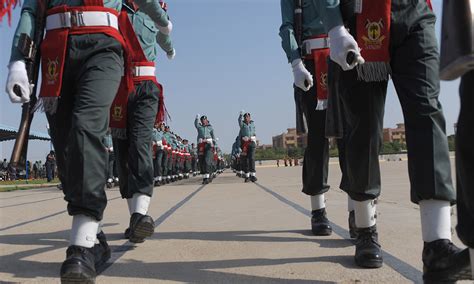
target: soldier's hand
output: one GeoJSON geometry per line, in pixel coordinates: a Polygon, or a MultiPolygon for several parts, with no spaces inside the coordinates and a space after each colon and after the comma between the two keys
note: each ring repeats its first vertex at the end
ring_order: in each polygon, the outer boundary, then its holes
{"type": "Polygon", "coordinates": [[[166,34],[164,35],[168,35],[172,32],[173,26],[173,25],[171,21],[169,21],[168,25],[165,27],[157,26],[157,27],[161,33],[166,34]]]}
{"type": "Polygon", "coordinates": [[[344,26],[340,25],[333,28],[328,32],[330,43],[330,58],[338,64],[339,64],[344,71],[350,70],[359,64],[366,63],[360,53],[360,49],[357,43],[344,26]],[[353,53],[355,55],[353,60],[351,62],[347,62],[347,58],[349,53],[353,53]]]}
{"type": "Polygon", "coordinates": [[[167,55],[167,56],[169,60],[173,60],[175,58],[176,52],[174,48],[173,47],[172,51],[168,52],[167,55]]]}
{"type": "Polygon", "coordinates": [[[24,60],[15,61],[10,63],[6,86],[6,91],[8,94],[12,103],[26,103],[30,101],[30,97],[31,91],[29,82],[26,70],[26,66],[24,60]],[[15,93],[15,89],[20,91],[15,93]]]}
{"type": "Polygon", "coordinates": [[[294,85],[298,87],[304,91],[308,91],[313,85],[313,78],[311,74],[305,67],[303,64],[301,59],[297,59],[292,62],[292,66],[294,79],[294,85]]]}
{"type": "Polygon", "coordinates": [[[196,119],[199,119],[200,118],[200,114],[196,114],[196,119]]]}

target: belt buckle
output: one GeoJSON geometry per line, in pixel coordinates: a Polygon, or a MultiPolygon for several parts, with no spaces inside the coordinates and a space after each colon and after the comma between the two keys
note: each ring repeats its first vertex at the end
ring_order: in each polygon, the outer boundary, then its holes
{"type": "Polygon", "coordinates": [[[133,74],[135,77],[139,77],[140,75],[140,67],[135,66],[133,69],[133,74]]]}
{"type": "Polygon", "coordinates": [[[71,14],[71,27],[74,27],[85,26],[83,15],[83,12],[81,11],[73,11],[71,14]]]}

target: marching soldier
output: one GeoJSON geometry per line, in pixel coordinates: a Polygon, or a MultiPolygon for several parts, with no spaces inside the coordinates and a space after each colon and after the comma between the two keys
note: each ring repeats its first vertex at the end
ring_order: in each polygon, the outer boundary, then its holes
{"type": "Polygon", "coordinates": [[[245,175],[245,182],[250,182],[248,181],[256,182],[257,180],[256,176],[255,163],[256,139],[256,135],[254,122],[251,118],[250,113],[244,113],[244,111],[241,111],[238,120],[240,130],[239,134],[241,141],[241,166],[243,171],[245,175]]]}
{"type": "MultiPolygon", "coordinates": [[[[162,89],[156,80],[154,62],[156,58],[156,43],[161,42],[168,43],[169,47],[164,51],[173,50],[169,36],[157,30],[151,30],[148,26],[153,24],[151,18],[135,5],[133,1],[124,1],[124,9],[128,15],[127,22],[129,29],[125,28],[125,40],[133,51],[132,56],[134,92],[130,95],[128,91],[120,88],[111,108],[111,125],[117,150],[117,156],[119,163],[119,180],[121,196],[126,199],[131,216],[129,226],[126,230],[125,235],[131,242],[140,243],[153,234],[154,230],[154,222],[151,216],[147,215],[149,205],[153,191],[154,181],[153,161],[152,154],[153,128],[157,115],[164,117],[163,110],[162,89]]],[[[122,86],[127,84],[123,81],[122,86]]]]}
{"type": "Polygon", "coordinates": [[[208,117],[204,115],[200,117],[197,113],[194,123],[198,133],[198,138],[197,136],[198,144],[198,151],[200,168],[203,175],[203,184],[208,184],[211,180],[212,167],[213,159],[213,144],[215,140],[214,131],[207,118],[208,117]]]}
{"type": "MultiPolygon", "coordinates": [[[[313,0],[305,1],[304,7],[300,5],[303,1],[287,0],[281,0],[282,24],[280,28],[280,34],[283,49],[292,68],[294,83],[294,96],[299,108],[307,123],[308,140],[304,155],[303,172],[303,192],[310,197],[312,214],[311,223],[312,233],[319,236],[332,235],[332,228],[327,217],[325,193],[331,188],[327,183],[328,177],[329,153],[329,142],[325,135],[326,130],[325,126],[328,102],[328,95],[327,76],[328,72],[327,59],[329,55],[329,48],[327,32],[321,21],[325,19],[325,14],[319,12],[321,1],[313,0]],[[297,15],[301,16],[303,20],[297,21],[297,15]]],[[[293,165],[293,159],[287,156],[283,159],[285,167],[293,165]]],[[[339,152],[343,152],[340,147],[339,152]]]]}
{"type": "MultiPolygon", "coordinates": [[[[96,237],[107,201],[105,193],[105,166],[107,162],[107,156],[102,143],[108,127],[108,111],[117,92],[123,72],[123,38],[118,31],[118,14],[122,7],[122,1],[107,0],[62,1],[56,0],[44,1],[26,0],[23,5],[20,21],[14,38],[7,82],[7,92],[13,102],[25,103],[30,101],[30,88],[26,71],[24,58],[18,50],[18,46],[20,34],[24,33],[31,37],[37,27],[36,16],[42,5],[47,1],[46,35],[41,47],[43,75],[40,97],[50,125],[53,145],[58,154],[58,164],[60,171],[64,173],[62,182],[69,214],[73,216],[70,243],[61,271],[61,282],[94,282],[96,274],[95,267],[106,261],[110,255],[103,241],[94,249],[96,237]],[[22,91],[20,96],[13,91],[16,85],[22,91]],[[101,249],[103,253],[97,253],[101,249]]],[[[154,24],[167,34],[171,31],[171,25],[159,4],[154,1],[144,0],[136,0],[136,4],[150,14],[154,24]]]]}
{"type": "Polygon", "coordinates": [[[164,163],[163,172],[163,177],[166,177],[166,183],[170,183],[171,181],[172,167],[172,145],[173,141],[172,139],[172,135],[170,131],[170,127],[166,124],[165,129],[164,138],[166,143],[165,148],[165,156],[166,158],[164,163]]]}
{"type": "Polygon", "coordinates": [[[408,165],[411,187],[411,201],[420,205],[422,237],[424,242],[422,258],[424,266],[423,277],[426,281],[436,281],[440,273],[452,276],[469,266],[469,258],[462,257],[469,251],[462,251],[451,242],[451,205],[457,200],[452,186],[448,146],[445,131],[445,120],[439,100],[439,60],[435,29],[435,17],[427,0],[394,0],[390,1],[364,0],[359,5],[351,6],[349,1],[340,4],[325,0],[323,20],[329,33],[331,59],[341,67],[333,72],[339,77],[339,91],[346,113],[349,132],[346,144],[346,166],[350,185],[345,189],[354,203],[357,236],[355,258],[356,264],[362,267],[374,268],[381,267],[383,262],[376,226],[375,205],[381,186],[379,164],[384,106],[389,76],[392,78],[400,100],[405,120],[408,155],[408,165]],[[344,27],[344,21],[352,34],[344,27]]]}
{"type": "Polygon", "coordinates": [[[474,151],[472,147],[474,123],[474,99],[472,95],[474,91],[474,72],[473,63],[474,45],[464,38],[473,34],[472,18],[465,18],[466,11],[474,11],[474,1],[443,1],[443,11],[440,77],[444,80],[453,80],[461,77],[461,82],[459,87],[461,108],[456,128],[456,173],[457,195],[457,207],[458,223],[456,229],[459,237],[464,244],[469,247],[470,267],[460,267],[459,274],[447,273],[436,274],[433,278],[438,281],[452,282],[463,279],[472,279],[472,273],[474,269],[474,176],[474,151]]]}
{"type": "Polygon", "coordinates": [[[158,122],[154,130],[153,135],[154,141],[153,139],[154,155],[154,178],[155,176],[154,182],[155,186],[160,186],[162,181],[163,168],[163,164],[165,160],[164,155],[164,146],[163,141],[164,137],[164,128],[165,124],[162,122],[158,122]]]}
{"type": "Polygon", "coordinates": [[[197,162],[198,158],[197,149],[194,143],[192,143],[191,146],[191,151],[190,149],[191,155],[191,167],[193,175],[194,176],[198,175],[197,174],[197,162]]]}
{"type": "Polygon", "coordinates": [[[191,153],[192,149],[190,145],[188,143],[190,142],[186,139],[184,139],[183,142],[183,156],[184,154],[183,161],[184,165],[183,168],[184,178],[187,179],[189,178],[189,174],[191,170],[191,166],[192,160],[191,153]]]}

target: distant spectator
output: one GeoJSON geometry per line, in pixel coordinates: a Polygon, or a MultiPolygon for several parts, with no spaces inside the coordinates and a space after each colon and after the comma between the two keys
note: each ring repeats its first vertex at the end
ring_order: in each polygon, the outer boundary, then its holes
{"type": "Polygon", "coordinates": [[[278,158],[277,161],[277,167],[280,167],[280,163],[278,158]]]}
{"type": "Polygon", "coordinates": [[[0,166],[1,170],[5,170],[5,172],[8,168],[8,164],[7,159],[4,159],[1,165],[0,166]]]}
{"type": "Polygon", "coordinates": [[[55,152],[53,151],[49,151],[51,152],[47,155],[46,160],[45,166],[46,166],[47,181],[50,182],[54,179],[55,175],[56,159],[55,152]]]}
{"type": "Polygon", "coordinates": [[[289,158],[289,164],[291,168],[293,165],[293,159],[289,158]]]}

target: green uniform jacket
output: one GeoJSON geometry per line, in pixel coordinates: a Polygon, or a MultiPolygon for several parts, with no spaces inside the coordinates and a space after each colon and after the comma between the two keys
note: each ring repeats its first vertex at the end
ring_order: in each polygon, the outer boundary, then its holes
{"type": "Polygon", "coordinates": [[[243,117],[243,115],[240,115],[238,119],[238,121],[240,128],[239,136],[242,137],[247,137],[256,136],[256,132],[255,127],[253,120],[250,121],[249,124],[245,123],[243,117]]]}
{"type": "MultiPolygon", "coordinates": [[[[342,18],[339,9],[339,0],[303,0],[303,38],[308,38],[315,35],[324,34],[336,25],[342,25],[342,18]]],[[[290,63],[294,60],[300,58],[293,25],[294,25],[294,0],[281,0],[281,5],[282,23],[279,34],[282,40],[282,46],[290,63]]]]}
{"type": "Polygon", "coordinates": [[[159,142],[157,141],[162,141],[162,140],[164,136],[164,132],[160,130],[156,129],[153,129],[153,137],[154,141],[159,142]]]}
{"type": "MultiPolygon", "coordinates": [[[[25,33],[32,37],[35,32],[36,11],[37,9],[38,0],[24,0],[21,17],[14,36],[10,61],[22,60],[23,57],[17,48],[20,34],[25,33]]],[[[169,23],[166,12],[161,7],[158,1],[154,0],[135,0],[135,2],[143,13],[146,13],[157,26],[166,27],[169,23]]],[[[49,0],[49,8],[63,5],[74,6],[78,6],[83,5],[83,0],[49,0]]],[[[104,0],[104,6],[119,11],[122,9],[122,0],[104,0]]]]}
{"type": "Polygon", "coordinates": [[[197,118],[196,118],[194,123],[196,128],[198,132],[198,136],[197,139],[205,139],[212,138],[214,141],[215,139],[215,138],[212,125],[208,124],[209,125],[205,126],[199,123],[199,119],[197,118]]]}

